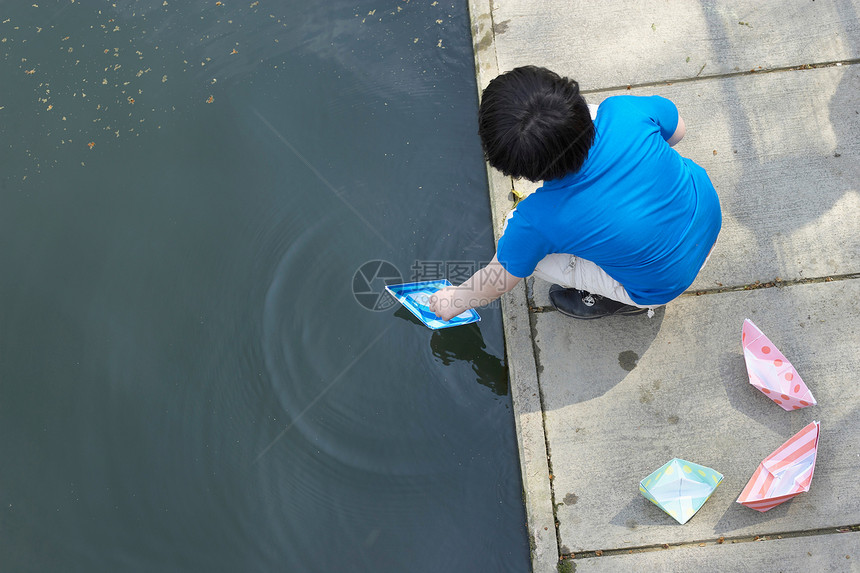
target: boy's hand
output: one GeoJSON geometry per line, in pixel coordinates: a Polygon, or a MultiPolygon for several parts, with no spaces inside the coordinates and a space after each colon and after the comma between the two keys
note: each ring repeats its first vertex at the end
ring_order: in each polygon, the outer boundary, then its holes
{"type": "Polygon", "coordinates": [[[449,321],[454,317],[460,314],[466,309],[458,310],[455,305],[456,287],[448,286],[438,291],[429,298],[429,308],[436,316],[445,321],[449,321]]]}

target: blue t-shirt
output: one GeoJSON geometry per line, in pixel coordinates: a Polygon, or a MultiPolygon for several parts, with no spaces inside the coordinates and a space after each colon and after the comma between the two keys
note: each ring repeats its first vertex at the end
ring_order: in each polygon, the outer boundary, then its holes
{"type": "Polygon", "coordinates": [[[624,287],[634,302],[641,305],[664,304],[679,295],[691,285],[716,240],[722,221],[718,196],[705,171],[691,160],[682,157],[666,143],[676,130],[680,114],[672,102],[659,96],[641,97],[625,95],[607,98],[599,107],[595,121],[595,138],[583,167],[576,173],[548,182],[519,204],[498,244],[497,258],[507,271],[517,277],[525,277],[531,274],[540,260],[550,253],[568,253],[594,262],[624,287]]]}

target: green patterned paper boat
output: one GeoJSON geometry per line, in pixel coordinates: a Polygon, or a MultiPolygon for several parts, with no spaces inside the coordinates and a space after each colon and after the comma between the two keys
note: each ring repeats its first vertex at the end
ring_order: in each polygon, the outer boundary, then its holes
{"type": "Polygon", "coordinates": [[[686,523],[702,506],[723,479],[723,475],[710,468],[680,459],[674,458],[641,481],[639,488],[642,494],[681,524],[686,523]]]}

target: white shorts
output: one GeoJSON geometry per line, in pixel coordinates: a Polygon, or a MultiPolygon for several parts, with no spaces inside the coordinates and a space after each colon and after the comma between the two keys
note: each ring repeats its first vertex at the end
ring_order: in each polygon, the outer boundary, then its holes
{"type": "MultiPolygon", "coordinates": [[[[592,293],[626,304],[642,308],[658,308],[665,305],[644,305],[634,302],[630,297],[624,286],[614,279],[595,263],[571,254],[558,253],[546,255],[537,265],[533,275],[546,281],[567,288],[574,288],[592,293]]],[[[506,215],[502,230],[506,228],[508,221],[513,215],[515,208],[506,215]]],[[[702,266],[703,269],[710,256],[710,252],[702,266]]]]}
{"type": "Polygon", "coordinates": [[[645,308],[657,308],[664,305],[641,305],[633,301],[630,297],[624,286],[607,274],[603,269],[593,262],[570,254],[549,254],[538,263],[533,275],[548,282],[557,284],[566,288],[574,288],[605,297],[629,305],[645,308]]]}
{"type": "MultiPolygon", "coordinates": [[[[665,304],[653,305],[642,305],[633,301],[624,287],[596,264],[588,260],[568,254],[550,254],[539,262],[533,274],[538,277],[548,282],[555,283],[566,288],[574,288],[596,294],[630,305],[642,308],[658,308],[665,304]]],[[[699,273],[707,263],[713,251],[712,247],[701,267],[699,273]]]]}

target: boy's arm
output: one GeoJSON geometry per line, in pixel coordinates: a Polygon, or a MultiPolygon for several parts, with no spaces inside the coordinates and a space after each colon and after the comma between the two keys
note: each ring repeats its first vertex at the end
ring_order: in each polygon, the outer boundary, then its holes
{"type": "Polygon", "coordinates": [[[686,131],[686,127],[683,119],[679,114],[678,119],[678,123],[674,134],[666,141],[671,147],[680,142],[685,135],[686,131]]]}
{"type": "Polygon", "coordinates": [[[459,286],[447,287],[430,296],[429,309],[443,320],[449,320],[467,310],[476,307],[486,305],[514,288],[521,279],[507,272],[494,255],[493,260],[485,267],[476,272],[473,276],[459,286]]]}

